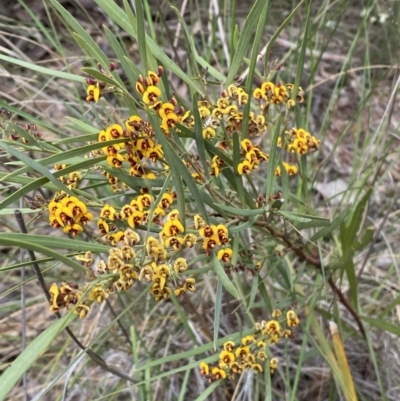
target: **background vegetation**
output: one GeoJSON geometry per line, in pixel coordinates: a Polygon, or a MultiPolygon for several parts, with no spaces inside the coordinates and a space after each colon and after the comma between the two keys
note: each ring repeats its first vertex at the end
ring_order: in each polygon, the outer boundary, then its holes
{"type": "MultiPolygon", "coordinates": [[[[272,1],[264,8],[262,2],[210,1],[142,2],[95,0],[19,0],[0,4],[1,143],[0,192],[1,245],[0,290],[0,399],[19,400],[155,400],[160,398],[171,400],[322,400],[357,399],[348,390],[351,377],[332,341],[328,323],[333,320],[339,326],[358,400],[399,400],[399,258],[396,245],[399,235],[397,219],[399,183],[398,42],[400,15],[397,1],[272,1]],[[94,253],[107,254],[108,242],[100,240],[94,224],[74,239],[48,225],[47,207],[29,210],[37,195],[50,202],[59,186],[52,166],[64,162],[68,150],[68,163],[90,168],[79,149],[97,137],[98,131],[115,122],[123,122],[139,103],[134,87],[139,73],[145,76],[148,65],[164,65],[163,85],[188,109],[193,109],[196,90],[203,85],[207,70],[209,96],[216,98],[238,75],[246,88],[254,88],[265,81],[265,65],[273,73],[272,81],[301,84],[306,101],[295,109],[294,120],[322,141],[317,152],[298,160],[303,164],[298,177],[271,178],[272,168],[252,172],[254,187],[218,183],[229,192],[227,199],[235,208],[250,210],[249,204],[237,205],[240,189],[269,195],[266,185],[286,195],[279,224],[288,224],[300,233],[294,243],[246,226],[235,252],[256,239],[252,254],[263,263],[260,273],[245,268],[227,269],[226,282],[207,258],[191,265],[190,271],[196,278],[196,291],[181,298],[156,303],[148,292],[148,285],[141,283],[99,305],[83,320],[69,316],[56,320],[34,273],[29,251],[34,251],[47,286],[64,281],[82,284],[88,280],[75,268],[73,254],[91,249],[94,253]],[[211,384],[199,373],[200,360],[215,361],[224,341],[250,333],[255,322],[269,319],[274,308],[295,308],[301,320],[292,339],[270,348],[281,363],[274,375],[246,372],[232,380],[217,381],[211,384]],[[135,100],[107,93],[97,104],[86,102],[85,78],[96,73],[98,62],[106,69],[112,60],[116,66],[114,77],[135,100]],[[66,323],[81,343],[103,359],[84,353],[64,330],[66,323]],[[22,211],[29,236],[26,240],[14,215],[16,207],[22,211]]],[[[94,195],[97,201],[118,204],[122,195],[113,193],[99,175],[98,184],[79,188],[77,195],[94,195]]],[[[199,211],[199,200],[185,177],[180,199],[185,199],[189,218],[199,211]]],[[[261,142],[273,154],[273,133],[282,130],[276,118],[261,142]]],[[[173,164],[179,154],[174,152],[165,159],[173,164]]],[[[191,144],[190,153],[203,152],[191,144]]],[[[139,189],[134,183],[131,194],[139,189]]]]}

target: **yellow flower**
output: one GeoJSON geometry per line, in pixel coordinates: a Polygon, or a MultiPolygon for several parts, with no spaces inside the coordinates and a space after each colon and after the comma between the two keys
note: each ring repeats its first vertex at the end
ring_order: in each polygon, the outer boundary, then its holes
{"type": "Polygon", "coordinates": [[[204,139],[210,139],[216,136],[216,134],[215,130],[211,127],[207,127],[203,129],[202,134],[204,139]]]}
{"type": "Polygon", "coordinates": [[[115,220],[116,216],[116,212],[114,208],[114,207],[111,206],[106,204],[102,209],[100,213],[100,217],[109,219],[110,220],[115,220]]]}
{"type": "Polygon", "coordinates": [[[111,139],[117,139],[122,137],[123,135],[123,128],[118,124],[114,124],[106,128],[106,136],[107,136],[111,139]]]}
{"type": "Polygon", "coordinates": [[[128,218],[127,220],[128,224],[131,228],[135,228],[136,225],[141,225],[143,222],[144,217],[144,213],[141,211],[134,211],[128,218]]]}
{"type": "Polygon", "coordinates": [[[124,158],[121,154],[117,153],[117,154],[107,156],[107,162],[110,167],[121,168],[124,160],[124,158]]]}
{"type": "Polygon", "coordinates": [[[265,82],[261,85],[261,89],[263,93],[265,99],[266,98],[270,95],[274,93],[275,85],[271,82],[267,81],[269,82],[265,82]]]}
{"type": "Polygon", "coordinates": [[[220,224],[216,226],[218,235],[220,241],[223,245],[229,242],[228,235],[228,229],[225,225],[221,224],[220,224]]]}
{"type": "Polygon", "coordinates": [[[281,315],[282,317],[282,311],[279,309],[275,309],[274,311],[273,309],[272,316],[275,320],[276,319],[280,317],[281,315]]]}
{"type": "Polygon", "coordinates": [[[217,256],[218,260],[222,260],[223,262],[227,262],[231,259],[232,255],[232,249],[230,248],[225,248],[227,249],[222,249],[218,251],[217,256]]]}
{"type": "Polygon", "coordinates": [[[154,200],[153,196],[149,194],[146,194],[138,196],[137,200],[139,204],[140,204],[144,207],[142,208],[149,208],[154,200]]]}
{"type": "Polygon", "coordinates": [[[244,160],[244,161],[238,164],[237,170],[240,175],[248,175],[251,171],[253,167],[252,162],[251,164],[248,160],[244,160]]]}
{"type": "Polygon", "coordinates": [[[259,364],[252,364],[251,367],[253,370],[255,374],[257,374],[263,372],[262,366],[259,364]]]}
{"type": "Polygon", "coordinates": [[[167,221],[178,220],[180,219],[178,218],[180,218],[178,209],[174,209],[168,214],[167,219],[167,221]]]}
{"type": "Polygon", "coordinates": [[[166,117],[162,119],[162,124],[161,126],[165,132],[169,132],[169,128],[171,128],[175,127],[176,122],[179,122],[179,117],[174,113],[169,113],[166,117]]]}
{"type": "Polygon", "coordinates": [[[124,234],[124,232],[122,231],[117,231],[116,233],[108,234],[106,237],[107,240],[110,241],[112,246],[116,246],[119,242],[123,240],[124,234]]]}
{"type": "Polygon", "coordinates": [[[213,374],[216,380],[223,379],[227,378],[226,377],[226,372],[224,370],[217,367],[214,367],[212,370],[212,374],[213,374]]]}
{"type": "Polygon", "coordinates": [[[187,262],[185,258],[181,257],[181,258],[176,259],[174,263],[174,270],[177,274],[180,273],[185,272],[183,271],[187,270],[187,262]]]}
{"type": "Polygon", "coordinates": [[[246,346],[254,342],[255,340],[254,336],[250,335],[246,336],[241,340],[242,345],[246,346]]]}
{"type": "Polygon", "coordinates": [[[196,235],[192,233],[187,233],[189,234],[186,234],[183,240],[183,245],[186,247],[192,248],[195,244],[197,241],[197,237],[196,235]]]}
{"type": "Polygon", "coordinates": [[[235,346],[235,345],[234,341],[228,340],[230,341],[225,342],[223,346],[224,350],[230,352],[232,352],[235,346]]]}
{"type": "Polygon", "coordinates": [[[87,89],[87,96],[86,100],[89,102],[94,101],[97,103],[101,95],[99,84],[95,84],[97,85],[89,85],[87,89]]]}
{"type": "Polygon", "coordinates": [[[165,237],[163,239],[163,243],[166,248],[170,248],[171,247],[176,251],[180,249],[183,243],[183,238],[180,236],[165,237]]]}
{"type": "Polygon", "coordinates": [[[245,139],[241,141],[241,146],[244,150],[245,152],[249,152],[253,147],[253,146],[252,142],[248,139],[245,139]]]}
{"type": "Polygon", "coordinates": [[[272,358],[270,361],[270,368],[271,374],[277,369],[279,361],[278,358],[272,358]]]}
{"type": "Polygon", "coordinates": [[[205,375],[204,376],[209,374],[209,365],[206,363],[202,361],[200,364],[200,371],[201,375],[205,375]]]}
{"type": "Polygon", "coordinates": [[[208,237],[204,239],[203,244],[203,249],[209,254],[211,250],[215,248],[216,246],[220,245],[220,241],[217,235],[213,235],[212,237],[208,237]]]}
{"type": "Polygon", "coordinates": [[[151,236],[150,235],[147,239],[146,244],[146,252],[148,256],[153,255],[158,252],[155,251],[160,247],[160,245],[159,241],[155,238],[151,236]]]}
{"type": "Polygon", "coordinates": [[[235,355],[237,358],[241,358],[242,361],[246,360],[248,355],[249,355],[250,351],[249,347],[247,346],[241,346],[243,347],[238,347],[235,351],[235,355]]]}
{"type": "Polygon", "coordinates": [[[177,236],[180,232],[184,232],[184,228],[182,224],[178,219],[174,219],[166,222],[161,232],[161,235],[164,235],[168,237],[175,236],[177,236]]]}
{"type": "Polygon", "coordinates": [[[210,116],[211,113],[209,109],[205,107],[199,107],[199,112],[201,119],[205,119],[210,116]]]}
{"type": "Polygon", "coordinates": [[[90,291],[89,296],[89,300],[95,301],[100,304],[102,302],[106,299],[108,298],[109,294],[100,286],[96,286],[90,291]]]}
{"type": "Polygon", "coordinates": [[[134,115],[132,115],[126,120],[125,125],[128,131],[134,132],[139,130],[143,124],[143,121],[140,116],[134,115]]]}
{"type": "Polygon", "coordinates": [[[193,278],[187,278],[184,283],[183,288],[188,291],[193,292],[195,291],[195,288],[193,284],[195,284],[195,279],[193,278]]]}
{"type": "Polygon", "coordinates": [[[65,232],[63,233],[70,233],[74,238],[78,233],[83,231],[83,228],[78,224],[73,224],[72,226],[68,225],[64,227],[63,231],[65,232]]]}
{"type": "Polygon", "coordinates": [[[161,144],[157,144],[154,148],[150,148],[144,152],[143,151],[144,157],[145,157],[150,160],[154,163],[159,159],[163,157],[164,155],[163,149],[161,144]]]}
{"type": "Polygon", "coordinates": [[[291,176],[298,173],[298,167],[296,165],[292,165],[288,163],[283,162],[283,164],[289,176],[291,176]]]}
{"type": "Polygon", "coordinates": [[[291,327],[296,327],[299,323],[300,322],[299,319],[296,314],[293,310],[289,310],[286,315],[287,323],[288,326],[291,327]]]}
{"type": "Polygon", "coordinates": [[[280,334],[280,325],[278,321],[276,320],[271,320],[267,322],[265,327],[263,330],[263,334],[273,335],[278,334],[280,334]]]}
{"type": "Polygon", "coordinates": [[[208,238],[213,236],[214,235],[218,235],[218,229],[216,225],[207,225],[199,229],[199,233],[202,238],[208,238]]]}
{"type": "Polygon", "coordinates": [[[129,246],[133,246],[137,244],[140,240],[140,236],[137,233],[130,229],[126,229],[124,233],[124,241],[125,245],[129,246]]]}
{"type": "Polygon", "coordinates": [[[205,225],[205,223],[202,217],[198,214],[194,216],[194,226],[196,230],[203,228],[205,225]]]}
{"type": "Polygon", "coordinates": [[[58,287],[56,283],[53,283],[50,288],[49,292],[51,295],[50,304],[51,302],[50,311],[53,312],[57,312],[60,310],[59,299],[59,291],[58,287]]]}
{"type": "Polygon", "coordinates": [[[103,235],[109,232],[110,230],[109,224],[104,220],[103,219],[99,219],[97,222],[97,226],[101,235],[103,235]]]}
{"type": "Polygon", "coordinates": [[[231,352],[224,350],[219,354],[219,360],[222,365],[228,365],[228,366],[235,361],[235,355],[231,352]]]}
{"type": "Polygon", "coordinates": [[[167,115],[174,112],[175,108],[175,107],[172,103],[166,102],[168,103],[163,103],[162,105],[157,111],[159,115],[162,119],[167,117],[167,115]]]}
{"type": "Polygon", "coordinates": [[[153,85],[149,85],[146,90],[143,94],[143,95],[142,99],[145,104],[152,104],[156,102],[158,97],[162,96],[161,95],[161,92],[159,88],[153,85]]]}
{"type": "Polygon", "coordinates": [[[168,193],[164,193],[161,199],[159,206],[160,207],[164,209],[167,209],[172,204],[173,200],[172,195],[168,193]]]}

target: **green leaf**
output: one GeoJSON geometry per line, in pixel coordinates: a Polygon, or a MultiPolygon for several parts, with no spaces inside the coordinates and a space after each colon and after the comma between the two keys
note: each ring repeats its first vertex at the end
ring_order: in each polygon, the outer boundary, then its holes
{"type": "Polygon", "coordinates": [[[224,204],[214,203],[215,206],[223,210],[235,215],[239,216],[250,217],[257,216],[261,214],[266,212],[266,208],[252,209],[242,209],[230,206],[224,204]]]}
{"type": "Polygon", "coordinates": [[[212,261],[214,269],[222,285],[235,299],[239,299],[239,295],[234,285],[226,273],[223,267],[217,257],[214,251],[212,254],[212,261]]]}
{"type": "Polygon", "coordinates": [[[155,132],[157,138],[162,146],[165,156],[165,158],[170,168],[175,189],[177,195],[177,199],[178,209],[180,216],[185,216],[185,197],[181,175],[181,171],[188,170],[181,160],[171,147],[165,135],[161,130],[156,120],[157,117],[149,112],[148,115],[149,121],[155,132]]]}
{"type": "Polygon", "coordinates": [[[26,349],[22,351],[16,359],[12,362],[10,367],[8,367],[0,378],[1,385],[0,388],[0,401],[3,401],[25,373],[39,358],[50,346],[53,341],[61,332],[69,324],[77,317],[74,313],[69,313],[54,323],[40,334],[28,345],[26,349]]]}
{"type": "MultiPolygon", "coordinates": [[[[96,3],[104,10],[108,17],[121,27],[127,33],[137,40],[137,31],[136,20],[134,20],[132,25],[126,13],[114,2],[107,0],[95,0],[96,3]]],[[[194,83],[192,79],[179,68],[165,53],[147,34],[146,36],[146,41],[149,49],[155,58],[161,62],[166,70],[173,73],[184,81],[193,90],[202,94],[202,90],[194,83]]]]}
{"type": "Polygon", "coordinates": [[[213,335],[214,339],[214,348],[215,352],[217,350],[218,336],[220,324],[220,319],[222,308],[222,291],[223,287],[220,280],[219,282],[218,280],[217,286],[215,303],[214,320],[214,331],[213,335]]]}
{"type": "MultiPolygon", "coordinates": [[[[94,40],[86,31],[66,9],[56,0],[49,0],[54,7],[60,14],[65,21],[68,26],[72,29],[73,33],[72,35],[77,42],[77,44],[81,46],[83,51],[85,52],[103,67],[109,74],[110,72],[108,68],[110,63],[109,60],[94,40]]],[[[82,77],[83,81],[85,79],[82,77]]]]}
{"type": "Polygon", "coordinates": [[[70,195],[74,195],[72,191],[62,183],[47,169],[34,160],[24,154],[13,148],[7,145],[3,142],[0,142],[0,146],[13,156],[17,158],[22,161],[25,165],[29,166],[34,170],[38,172],[48,179],[51,182],[62,191],[70,195]]]}
{"type": "Polygon", "coordinates": [[[252,216],[248,219],[249,220],[245,222],[235,226],[231,226],[228,230],[232,233],[239,233],[244,230],[252,226],[257,220],[257,217],[259,216],[252,216]]]}
{"type": "MultiPolygon", "coordinates": [[[[86,272],[86,269],[82,265],[55,251],[51,248],[40,245],[36,242],[36,236],[32,235],[30,239],[34,242],[29,242],[23,237],[19,240],[16,240],[14,236],[12,236],[13,233],[8,233],[4,234],[0,233],[0,245],[26,249],[43,254],[58,260],[68,266],[81,272],[86,272]]],[[[29,236],[26,234],[16,234],[21,236],[29,236]]],[[[47,239],[54,239],[51,236],[47,239]]]]}
{"type": "Polygon", "coordinates": [[[84,82],[86,78],[74,74],[63,72],[57,70],[39,66],[36,64],[24,61],[19,60],[11,57],[0,54],[0,60],[6,61],[37,72],[41,74],[48,75],[64,79],[71,81],[80,82],[84,82]]]}
{"type": "Polygon", "coordinates": [[[275,171],[278,164],[277,159],[277,143],[280,132],[281,118],[280,114],[276,123],[274,132],[271,141],[270,152],[267,170],[266,189],[266,199],[269,199],[273,194],[273,186],[275,178],[275,171]]]}
{"type": "Polygon", "coordinates": [[[236,131],[232,133],[233,145],[233,159],[234,173],[235,187],[237,194],[237,196],[241,203],[242,207],[246,206],[245,193],[247,193],[244,188],[242,176],[238,172],[238,166],[240,162],[240,148],[239,135],[236,131]]]}
{"type": "MultiPolygon", "coordinates": [[[[81,130],[90,134],[97,134],[101,131],[99,129],[80,120],[72,117],[66,116],[66,119],[70,121],[81,130]]],[[[75,136],[73,139],[75,139],[76,140],[75,136]]]]}
{"type": "MultiPolygon", "coordinates": [[[[140,71],[134,63],[128,58],[126,53],[117,39],[107,26],[103,24],[103,28],[110,46],[116,55],[128,79],[132,89],[135,89],[136,83],[139,77],[140,71]]],[[[137,114],[137,111],[134,112],[137,114]]]]}
{"type": "Polygon", "coordinates": [[[82,67],[82,71],[96,79],[101,82],[103,82],[109,84],[109,85],[117,87],[124,91],[127,95],[129,93],[128,92],[124,84],[118,80],[118,81],[113,78],[112,78],[93,68],[84,67],[83,69],[82,67]]]}
{"type": "MultiPolygon", "coordinates": [[[[27,183],[22,187],[14,192],[0,203],[0,210],[14,202],[18,200],[23,196],[31,191],[44,186],[47,188],[50,188],[54,190],[58,190],[58,187],[52,184],[47,185],[48,181],[47,177],[42,177],[38,179],[31,179],[27,177],[14,177],[9,180],[12,182],[16,182],[27,183]]],[[[93,159],[86,159],[82,162],[68,167],[62,170],[58,171],[54,173],[54,177],[58,177],[75,171],[85,167],[93,165],[94,163],[93,159]]],[[[75,189],[74,192],[76,195],[83,196],[89,199],[93,199],[97,200],[94,196],[88,193],[83,193],[83,191],[75,189]]],[[[105,159],[105,157],[101,158],[96,159],[105,159]]],[[[2,175],[0,172],[0,178],[2,175]]],[[[4,181],[4,175],[2,179],[4,181]]]]}
{"type": "Polygon", "coordinates": [[[262,12],[267,2],[264,0],[257,0],[254,4],[247,17],[244,23],[242,31],[240,35],[234,56],[230,66],[228,75],[225,82],[225,86],[231,84],[234,78],[237,74],[240,68],[242,62],[246,54],[249,49],[251,41],[259,19],[262,12]]]}
{"type": "Polygon", "coordinates": [[[326,223],[329,223],[329,219],[324,218],[316,216],[308,215],[301,213],[294,212],[282,211],[280,209],[280,211],[276,213],[279,214],[291,220],[302,222],[309,222],[314,220],[323,221],[326,223]]]}
{"type": "Polygon", "coordinates": [[[198,98],[197,93],[194,93],[193,98],[193,112],[195,124],[194,127],[194,136],[197,148],[197,151],[199,155],[202,166],[208,181],[210,178],[209,169],[207,165],[205,145],[205,141],[203,137],[203,132],[202,121],[200,117],[199,109],[197,104],[198,102],[198,98]]]}
{"type": "Polygon", "coordinates": [[[298,60],[296,71],[296,76],[293,90],[291,95],[292,99],[296,99],[297,94],[300,82],[303,76],[304,65],[306,64],[305,59],[306,52],[307,48],[307,44],[309,39],[308,34],[311,24],[310,20],[311,8],[311,2],[308,2],[306,18],[304,26],[304,30],[302,44],[298,60]]]}
{"type": "MultiPolygon", "coordinates": [[[[36,214],[40,213],[41,210],[39,209],[21,208],[22,209],[17,209],[23,214],[36,214]]],[[[8,208],[0,210],[0,215],[14,215],[15,210],[17,210],[14,208],[8,208]]]]}
{"type": "MultiPolygon", "coordinates": [[[[257,61],[259,54],[259,49],[264,29],[270,3],[269,1],[261,2],[263,6],[259,11],[257,18],[258,19],[257,28],[254,40],[253,39],[252,51],[245,88],[246,93],[251,94],[254,81],[255,70],[257,61]]],[[[249,134],[248,125],[249,127],[249,115],[250,113],[252,96],[249,96],[248,101],[244,106],[243,115],[242,125],[241,140],[248,138],[249,134]]]]}
{"type": "Polygon", "coordinates": [[[400,337],[400,326],[391,323],[382,319],[377,318],[373,318],[365,316],[361,316],[361,319],[367,322],[373,326],[383,331],[388,332],[394,334],[399,337],[400,337]]]}
{"type": "Polygon", "coordinates": [[[373,188],[369,188],[360,201],[357,205],[352,215],[350,223],[346,227],[346,228],[342,233],[341,240],[343,251],[347,249],[352,246],[356,238],[357,233],[360,229],[363,221],[363,215],[370,197],[372,193],[373,188]]]}
{"type": "Polygon", "coordinates": [[[351,205],[349,205],[346,209],[341,212],[331,223],[329,226],[320,230],[310,238],[310,242],[314,242],[319,239],[327,236],[337,228],[343,222],[350,212],[351,210],[351,205]]]}
{"type": "Polygon", "coordinates": [[[207,400],[210,395],[220,384],[221,382],[221,380],[217,380],[219,381],[215,381],[207,387],[205,391],[198,397],[197,397],[195,401],[203,401],[207,400]]]}
{"type": "Polygon", "coordinates": [[[108,253],[110,249],[110,246],[94,243],[96,242],[83,241],[76,239],[72,239],[53,236],[32,234],[14,233],[8,232],[10,233],[0,233],[0,242],[4,239],[9,239],[17,243],[20,241],[25,241],[34,243],[40,246],[47,247],[54,249],[70,250],[75,251],[79,251],[83,252],[90,251],[94,253],[108,253]]]}

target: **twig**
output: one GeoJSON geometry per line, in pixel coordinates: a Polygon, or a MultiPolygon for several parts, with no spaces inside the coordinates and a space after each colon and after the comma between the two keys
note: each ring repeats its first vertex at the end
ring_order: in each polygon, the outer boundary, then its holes
{"type": "MultiPolygon", "coordinates": [[[[136,382],[135,379],[121,372],[115,368],[107,364],[98,354],[84,346],[74,334],[69,327],[64,328],[68,334],[73,341],[79,348],[85,352],[94,363],[100,366],[105,370],[121,378],[134,383],[136,382]]],[[[31,250],[27,250],[29,257],[32,262],[32,266],[43,292],[45,295],[48,302],[50,303],[51,296],[47,287],[45,283],[44,278],[36,261],[35,253],[31,250]]],[[[20,210],[15,210],[14,213],[21,233],[27,234],[27,230],[24,222],[22,214],[20,210]]],[[[61,316],[60,312],[55,312],[55,314],[59,320],[61,316]]]]}
{"type": "MultiPolygon", "coordinates": [[[[286,233],[278,232],[273,228],[266,222],[256,222],[255,224],[263,227],[267,229],[273,237],[281,240],[288,248],[294,252],[299,259],[305,261],[319,270],[322,271],[322,265],[320,259],[312,256],[305,252],[303,248],[300,246],[293,244],[289,237],[286,233]]],[[[366,334],[361,320],[357,313],[349,302],[346,298],[343,293],[333,280],[331,275],[328,280],[328,284],[336,295],[338,296],[339,300],[353,317],[355,320],[358,327],[364,338],[366,338],[366,334]]]]}

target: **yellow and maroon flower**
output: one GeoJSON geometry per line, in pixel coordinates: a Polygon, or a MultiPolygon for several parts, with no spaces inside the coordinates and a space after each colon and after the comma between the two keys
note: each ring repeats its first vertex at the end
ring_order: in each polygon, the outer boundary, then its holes
{"type": "Polygon", "coordinates": [[[145,104],[153,104],[157,102],[159,97],[161,96],[161,92],[159,88],[153,85],[151,85],[147,87],[145,93],[144,91],[142,99],[145,104]]]}
{"type": "Polygon", "coordinates": [[[89,102],[95,101],[97,103],[100,97],[101,97],[101,93],[99,83],[98,83],[94,85],[89,85],[86,90],[87,94],[86,100],[89,102]]]}
{"type": "Polygon", "coordinates": [[[218,260],[222,260],[224,262],[229,262],[232,256],[232,249],[230,248],[227,248],[219,250],[217,256],[218,260]]]}
{"type": "Polygon", "coordinates": [[[300,321],[296,314],[293,310],[289,310],[286,315],[287,323],[288,326],[291,327],[296,327],[299,323],[300,321]]]}
{"type": "Polygon", "coordinates": [[[165,235],[167,237],[177,236],[180,233],[184,232],[184,228],[182,224],[178,219],[174,219],[166,222],[161,232],[161,235],[165,235]]]}

